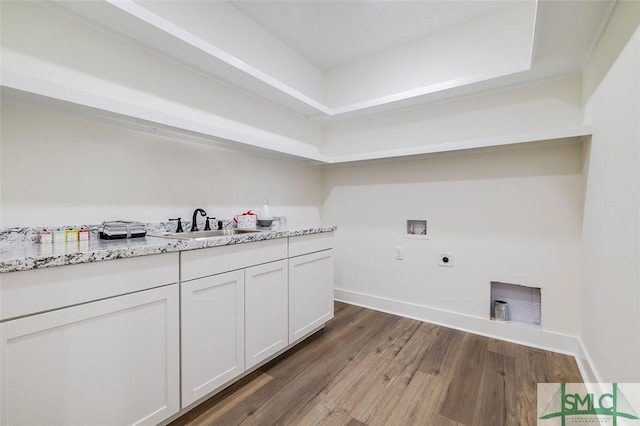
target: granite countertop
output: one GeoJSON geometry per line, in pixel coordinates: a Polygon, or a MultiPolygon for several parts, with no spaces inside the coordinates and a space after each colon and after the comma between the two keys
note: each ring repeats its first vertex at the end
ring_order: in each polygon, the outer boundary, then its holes
{"type": "Polygon", "coordinates": [[[182,240],[150,236],[121,240],[100,240],[96,234],[92,234],[90,240],[86,241],[63,243],[39,244],[32,242],[0,242],[0,273],[5,273],[67,265],[87,263],[149,255],[198,249],[259,241],[335,231],[337,226],[288,226],[275,230],[260,230],[260,232],[194,240],[182,240]]]}

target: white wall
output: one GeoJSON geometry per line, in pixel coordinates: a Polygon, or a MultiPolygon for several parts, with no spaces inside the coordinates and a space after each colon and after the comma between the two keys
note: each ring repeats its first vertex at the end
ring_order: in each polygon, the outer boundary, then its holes
{"type": "Polygon", "coordinates": [[[580,336],[601,381],[640,381],[640,165],[640,2],[619,1],[607,28],[581,78],[575,77],[347,122],[328,123],[324,136],[321,127],[200,75],[32,2],[6,2],[2,4],[3,62],[38,77],[153,105],[163,102],[169,112],[201,114],[218,117],[294,139],[316,150],[323,145],[328,154],[339,155],[531,132],[590,123],[595,131],[584,162],[583,147],[577,144],[536,144],[496,151],[483,150],[424,158],[339,166],[321,170],[299,162],[263,158],[100,124],[38,107],[3,102],[0,133],[0,227],[91,223],[120,218],[159,221],[176,216],[188,218],[195,207],[204,207],[211,215],[227,218],[246,209],[258,207],[269,195],[274,215],[286,215],[291,223],[337,223],[336,284],[341,289],[410,302],[474,317],[488,318],[490,280],[543,287],[542,324],[545,330],[580,336]],[[428,219],[431,239],[427,241],[402,239],[406,219],[428,219]],[[437,253],[454,253],[454,268],[437,267],[437,253]],[[396,246],[403,247],[405,260],[394,260],[396,246]]]}
{"type": "Polygon", "coordinates": [[[593,123],[593,136],[588,157],[583,236],[584,244],[584,276],[582,294],[583,312],[582,339],[593,366],[603,381],[640,382],[640,60],[640,2],[620,1],[616,8],[584,74],[584,83],[586,120],[593,123]]]}
{"type": "Polygon", "coordinates": [[[343,289],[417,304],[474,317],[489,318],[490,280],[542,287],[542,325],[545,330],[578,336],[580,328],[580,305],[575,299],[579,292],[582,202],[582,150],[579,144],[546,144],[542,143],[499,151],[483,150],[457,154],[334,167],[325,170],[325,194],[322,216],[324,222],[338,225],[336,248],[336,287],[343,289]],[[431,240],[403,239],[406,219],[427,219],[431,240]],[[453,253],[456,266],[448,268],[438,266],[439,252],[453,253]],[[394,259],[396,245],[404,248],[404,260],[394,259]]]}
{"type": "Polygon", "coordinates": [[[2,107],[0,142],[0,201],[1,227],[20,226],[42,226],[99,223],[104,220],[124,218],[147,221],[163,221],[170,217],[190,218],[195,207],[202,207],[212,216],[227,218],[251,208],[258,209],[266,196],[272,197],[272,214],[287,216],[289,223],[314,224],[320,222],[319,207],[321,200],[321,171],[300,161],[271,159],[171,139],[97,123],[38,108],[3,102],[2,107]]]}
{"type": "Polygon", "coordinates": [[[511,89],[483,95],[406,110],[345,122],[328,123],[325,138],[324,153],[331,155],[342,155],[462,141],[560,129],[583,124],[581,92],[581,82],[578,76],[529,86],[511,89]]]}

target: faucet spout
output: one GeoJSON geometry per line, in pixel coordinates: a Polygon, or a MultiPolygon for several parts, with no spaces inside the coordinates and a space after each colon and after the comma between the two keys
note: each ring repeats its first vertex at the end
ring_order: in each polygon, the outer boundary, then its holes
{"type": "Polygon", "coordinates": [[[198,231],[197,222],[197,215],[199,212],[201,216],[206,216],[207,214],[205,210],[201,208],[196,208],[198,209],[195,209],[193,214],[192,221],[191,232],[196,232],[198,231]]]}

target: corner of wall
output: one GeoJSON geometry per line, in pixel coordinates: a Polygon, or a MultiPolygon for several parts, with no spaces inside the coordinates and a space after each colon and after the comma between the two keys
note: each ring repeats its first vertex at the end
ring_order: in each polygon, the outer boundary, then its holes
{"type": "Polygon", "coordinates": [[[610,16],[610,18],[593,50],[590,58],[586,63],[582,76],[582,95],[584,114],[584,124],[593,124],[593,108],[591,104],[592,98],[611,67],[638,28],[640,20],[640,2],[634,1],[617,1],[610,16]]]}
{"type": "Polygon", "coordinates": [[[585,197],[583,212],[582,245],[582,265],[583,275],[581,293],[582,316],[580,336],[580,363],[590,380],[602,381],[636,382],[640,377],[640,336],[628,331],[640,328],[640,291],[638,287],[640,272],[637,263],[640,248],[638,244],[640,197],[637,172],[639,166],[637,142],[640,130],[637,118],[640,106],[640,2],[618,1],[583,73],[583,98],[584,120],[593,124],[593,137],[585,140],[583,176],[585,197]]]}
{"type": "Polygon", "coordinates": [[[601,376],[596,369],[595,365],[592,360],[582,340],[578,338],[578,345],[577,350],[575,356],[576,361],[584,382],[587,383],[598,383],[602,382],[601,376]]]}

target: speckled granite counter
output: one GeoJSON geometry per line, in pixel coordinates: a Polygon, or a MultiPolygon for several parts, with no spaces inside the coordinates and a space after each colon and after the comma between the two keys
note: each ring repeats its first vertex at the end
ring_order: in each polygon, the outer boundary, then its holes
{"type": "Polygon", "coordinates": [[[336,231],[337,226],[295,226],[289,225],[285,228],[276,230],[266,230],[255,233],[218,237],[196,240],[180,240],[149,236],[124,240],[100,240],[95,233],[89,241],[47,244],[43,245],[31,242],[0,242],[0,273],[6,273],[59,266],[94,262],[190,250],[273,239],[336,231]]]}

